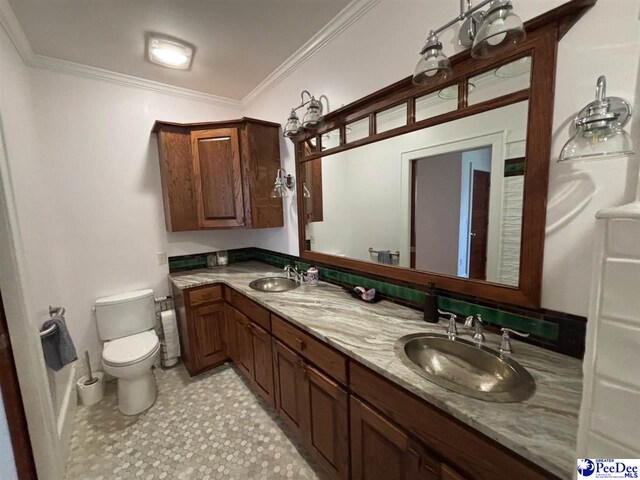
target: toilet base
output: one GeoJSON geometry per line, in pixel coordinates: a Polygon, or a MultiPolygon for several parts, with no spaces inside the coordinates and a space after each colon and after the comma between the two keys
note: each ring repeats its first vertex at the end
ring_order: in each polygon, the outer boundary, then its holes
{"type": "Polygon", "coordinates": [[[149,372],[141,376],[134,378],[117,378],[118,394],[118,407],[121,413],[128,416],[140,414],[152,406],[156,400],[157,392],[155,378],[151,370],[147,371],[149,372]]]}

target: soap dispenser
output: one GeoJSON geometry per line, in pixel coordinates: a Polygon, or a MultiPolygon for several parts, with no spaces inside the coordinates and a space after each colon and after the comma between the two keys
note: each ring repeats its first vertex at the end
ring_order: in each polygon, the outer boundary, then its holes
{"type": "Polygon", "coordinates": [[[436,293],[435,283],[429,282],[426,289],[424,303],[424,321],[430,323],[439,323],[438,304],[438,297],[436,293]]]}

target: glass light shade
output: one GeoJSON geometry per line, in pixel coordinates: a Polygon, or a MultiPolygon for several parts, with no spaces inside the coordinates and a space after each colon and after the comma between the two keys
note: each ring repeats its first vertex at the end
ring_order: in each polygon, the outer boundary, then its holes
{"type": "Polygon", "coordinates": [[[147,45],[147,55],[150,62],[163,66],[176,69],[185,70],[189,69],[193,56],[194,48],[190,45],[174,39],[165,37],[158,35],[152,35],[148,38],[147,45]]]}
{"type": "Polygon", "coordinates": [[[313,128],[318,126],[323,119],[322,106],[319,101],[316,100],[312,97],[304,117],[303,118],[302,126],[305,128],[313,128]]]}
{"type": "Polygon", "coordinates": [[[486,15],[475,36],[471,53],[474,58],[487,58],[493,56],[504,48],[524,40],[526,36],[522,20],[513,11],[513,7],[510,0],[495,0],[490,6],[486,15]]]}
{"type": "Polygon", "coordinates": [[[589,130],[585,125],[579,126],[573,137],[566,143],[561,152],[558,162],[575,162],[589,160],[595,160],[620,156],[634,155],[634,146],[631,138],[620,126],[615,123],[603,128],[593,129],[589,130]]]}
{"type": "Polygon", "coordinates": [[[272,198],[283,198],[288,197],[289,193],[288,194],[288,189],[282,183],[278,183],[278,181],[276,181],[276,183],[270,194],[271,199],[272,198]]]}
{"type": "Polygon", "coordinates": [[[450,62],[447,56],[442,53],[442,45],[438,42],[431,45],[427,44],[421,53],[421,57],[415,68],[413,78],[413,84],[426,85],[439,83],[448,79],[452,73],[450,62]]]}
{"type": "Polygon", "coordinates": [[[283,132],[283,137],[292,137],[298,134],[301,128],[299,118],[293,109],[285,125],[283,132]]]}

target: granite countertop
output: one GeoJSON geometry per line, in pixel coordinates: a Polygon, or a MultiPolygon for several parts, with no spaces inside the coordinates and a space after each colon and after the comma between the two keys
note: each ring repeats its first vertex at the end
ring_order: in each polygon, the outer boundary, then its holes
{"type": "MultiPolygon", "coordinates": [[[[513,357],[531,373],[536,382],[536,392],[528,401],[517,403],[492,403],[470,398],[435,385],[404,366],[394,354],[394,345],[397,339],[411,333],[430,332],[445,333],[445,323],[429,324],[422,321],[422,312],[385,301],[374,304],[366,304],[351,297],[340,287],[323,282],[316,286],[302,286],[294,290],[282,293],[259,292],[249,288],[249,283],[257,278],[282,273],[278,268],[258,262],[250,261],[212,269],[199,269],[169,275],[171,282],[180,290],[212,283],[225,283],[272,311],[397,384],[450,414],[461,421],[561,478],[572,478],[575,468],[578,418],[582,389],[582,364],[579,360],[513,340],[513,357]]],[[[498,350],[500,342],[499,335],[486,332],[486,346],[498,350]]]]}

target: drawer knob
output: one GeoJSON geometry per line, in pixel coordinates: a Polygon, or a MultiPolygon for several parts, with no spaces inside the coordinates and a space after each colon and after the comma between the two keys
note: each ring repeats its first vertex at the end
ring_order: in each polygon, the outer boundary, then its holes
{"type": "Polygon", "coordinates": [[[306,346],[303,340],[298,338],[295,338],[296,345],[299,350],[304,350],[305,346],[306,346]]]}

